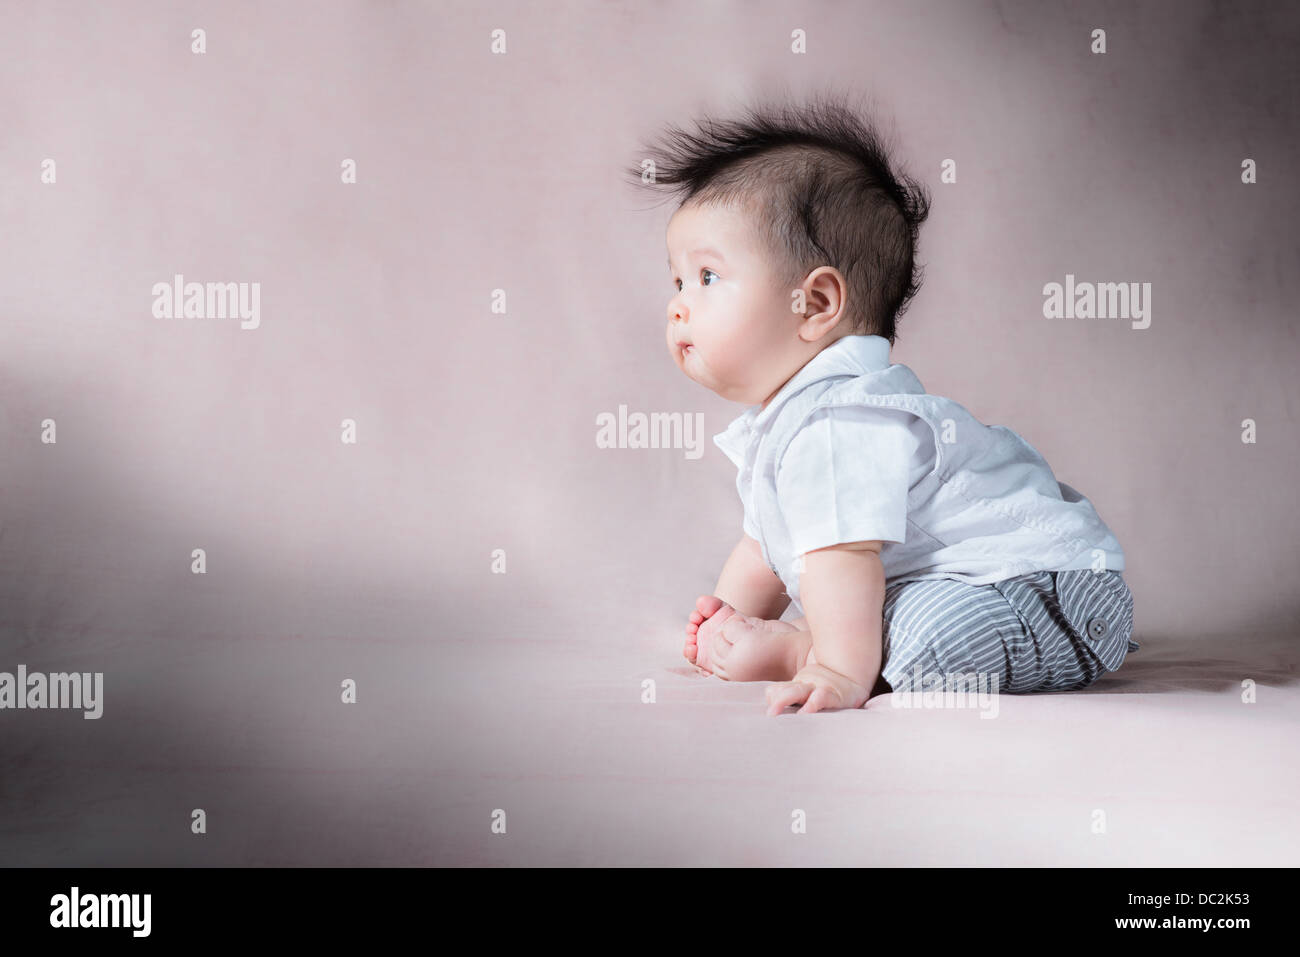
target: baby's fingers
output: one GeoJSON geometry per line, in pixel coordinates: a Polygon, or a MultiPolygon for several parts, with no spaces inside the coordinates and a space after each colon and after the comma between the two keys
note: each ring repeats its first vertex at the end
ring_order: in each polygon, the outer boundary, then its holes
{"type": "Polygon", "coordinates": [[[769,686],[766,692],[768,703],[767,715],[772,716],[781,714],[785,708],[794,705],[801,704],[807,700],[815,687],[809,683],[792,681],[774,684],[769,686]]]}
{"type": "Polygon", "coordinates": [[[805,704],[797,713],[813,713],[827,709],[838,709],[840,705],[839,695],[835,690],[827,686],[817,686],[813,692],[809,695],[805,704]]]}

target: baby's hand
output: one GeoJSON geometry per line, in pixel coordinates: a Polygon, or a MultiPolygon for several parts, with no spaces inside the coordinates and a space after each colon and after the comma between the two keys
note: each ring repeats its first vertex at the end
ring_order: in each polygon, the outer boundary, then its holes
{"type": "Polygon", "coordinates": [[[813,713],[821,710],[850,709],[860,708],[869,698],[871,691],[849,678],[820,664],[812,664],[806,666],[796,673],[792,681],[774,683],[766,689],[768,704],[767,715],[780,715],[786,707],[803,703],[798,713],[813,713]]]}

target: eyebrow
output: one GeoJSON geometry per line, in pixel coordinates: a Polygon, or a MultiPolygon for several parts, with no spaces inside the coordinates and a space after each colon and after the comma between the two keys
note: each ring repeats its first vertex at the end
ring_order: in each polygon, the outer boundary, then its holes
{"type": "MultiPolygon", "coordinates": [[[[693,250],[689,255],[710,255],[725,264],[726,262],[725,257],[717,250],[708,247],[704,247],[693,250]]],[[[669,269],[672,270],[671,254],[667,262],[669,269]]]]}

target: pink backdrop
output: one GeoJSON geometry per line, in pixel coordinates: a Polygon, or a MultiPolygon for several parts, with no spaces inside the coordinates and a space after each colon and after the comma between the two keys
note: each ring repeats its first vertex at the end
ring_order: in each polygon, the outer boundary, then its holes
{"type": "MultiPolygon", "coordinates": [[[[969,3],[141,3],[5,2],[0,57],[0,668],[104,672],[104,716],[0,711],[0,855],[13,864],[971,862],[938,849],[952,815],[895,795],[937,843],[889,843],[826,766],[805,767],[799,728],[834,730],[827,760],[853,761],[866,788],[909,767],[851,751],[869,713],[763,719],[762,688],[693,677],[680,655],[684,619],[741,532],[734,471],[710,439],[741,411],[681,376],[664,347],[666,205],[621,178],[662,125],[735,110],[757,95],[840,89],[873,97],[905,165],[935,196],[920,242],[926,283],[902,322],[893,358],[988,423],[1013,427],[1096,506],[1125,548],[1141,652],[1129,659],[1140,691],[1234,690],[1241,677],[1291,674],[1297,614],[1297,192],[1296,7],[1286,5],[969,3]],[[1044,319],[1042,286],[1077,280],[1152,283],[1152,322],[1044,319]],[[192,282],[260,282],[260,321],[154,317],[151,287],[180,273],[192,282]],[[597,415],[629,411],[704,413],[705,453],[596,447],[597,415]],[[786,774],[794,767],[863,829],[789,848],[786,774]],[[726,817],[706,836],[681,831],[683,804],[702,814],[770,801],[777,824],[769,841],[726,817]],[[1223,664],[1250,640],[1271,641],[1274,657],[1223,664]],[[511,812],[508,836],[488,833],[493,809],[511,812]],[[1090,53],[1090,30],[1107,29],[1108,53],[1090,53]],[[191,809],[207,810],[208,834],[190,833],[191,809]],[[1161,657],[1189,682],[1162,685],[1161,657]],[[1241,183],[1242,159],[1258,163],[1258,183],[1241,183]],[[644,680],[658,682],[659,704],[641,703],[644,680]],[[794,29],[807,31],[807,54],[789,51],[794,29]],[[357,681],[357,704],[338,700],[346,678],[357,681]],[[207,574],[191,574],[194,548],[206,550],[207,574]],[[957,183],[939,182],[944,159],[957,162],[957,183]],[[356,444],[340,441],[343,419],[356,420],[356,444]],[[206,30],[206,53],[190,52],[193,29],[206,30]],[[1242,444],[1243,419],[1257,422],[1257,443],[1242,444]],[[492,30],[505,30],[507,53],[492,54],[492,30]]],[[[1158,864],[1177,851],[1178,796],[1214,786],[1203,769],[1143,760],[1148,785],[1129,837],[1106,862],[1158,864]]],[[[1004,832],[948,837],[989,842],[980,860],[1091,860],[1088,838],[1006,819],[1004,832]]],[[[1297,711],[1288,703],[1272,733],[1250,738],[1266,776],[1249,813],[1282,815],[1297,772],[1267,763],[1297,711]]],[[[1008,701],[1001,726],[1028,736],[1056,697],[1008,701]]],[[[1223,849],[1276,864],[1277,844],[1223,833],[1223,849]]],[[[1069,772],[1037,763],[1030,782],[1070,788],[1069,772]]],[[[1189,736],[1185,707],[1169,700],[1166,721],[1189,736]]],[[[1113,741],[1141,726],[1141,716],[1116,714],[1113,741]]],[[[1015,735],[989,746],[1018,767],[1015,735]]]]}

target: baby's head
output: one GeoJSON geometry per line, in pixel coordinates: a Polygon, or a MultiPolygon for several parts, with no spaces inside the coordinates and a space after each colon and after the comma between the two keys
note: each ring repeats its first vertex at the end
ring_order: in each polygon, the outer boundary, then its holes
{"type": "Polygon", "coordinates": [[[895,174],[877,132],[842,103],[818,98],[806,107],[761,107],[734,121],[702,120],[695,135],[670,127],[666,145],[650,148],[654,177],[636,176],[649,187],[666,187],[680,199],[666,231],[672,292],[667,309],[667,342],[671,353],[686,375],[731,401],[763,405],[818,352],[845,335],[876,334],[894,342],[896,321],[919,288],[920,272],[914,261],[919,226],[929,213],[929,199],[912,179],[895,174]]]}

